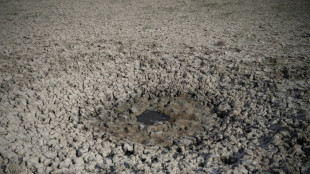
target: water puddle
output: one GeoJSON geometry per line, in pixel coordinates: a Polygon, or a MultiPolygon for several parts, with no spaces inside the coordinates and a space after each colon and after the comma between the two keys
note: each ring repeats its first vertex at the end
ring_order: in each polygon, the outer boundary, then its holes
{"type": "Polygon", "coordinates": [[[148,111],[146,111],[142,114],[137,117],[137,121],[146,125],[152,125],[158,122],[169,121],[171,119],[170,116],[165,115],[155,111],[146,110],[148,111]]]}

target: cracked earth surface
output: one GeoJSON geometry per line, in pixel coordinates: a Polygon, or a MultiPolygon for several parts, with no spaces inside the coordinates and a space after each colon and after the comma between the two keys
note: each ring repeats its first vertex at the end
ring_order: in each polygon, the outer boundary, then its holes
{"type": "Polygon", "coordinates": [[[193,0],[149,1],[145,0],[65,1],[33,1],[1,0],[0,5],[0,119],[0,173],[310,173],[310,112],[309,108],[310,90],[310,58],[310,23],[309,2],[301,0],[289,1],[220,0],[193,0]],[[153,110],[170,116],[171,120],[149,125],[137,122],[137,116],[148,110],[153,110]]]}

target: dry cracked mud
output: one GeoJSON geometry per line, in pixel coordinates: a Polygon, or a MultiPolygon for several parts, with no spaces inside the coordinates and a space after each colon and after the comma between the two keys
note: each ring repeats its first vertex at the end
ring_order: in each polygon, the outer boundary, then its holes
{"type": "Polygon", "coordinates": [[[86,1],[34,0],[29,1],[9,0],[0,0],[0,173],[188,173],[310,173],[310,106],[310,3],[304,0],[273,0],[178,0],[164,1],[134,0],[130,1],[118,0],[86,1]],[[148,110],[167,115],[170,119],[151,124],[141,123],[137,118],[148,110]]]}

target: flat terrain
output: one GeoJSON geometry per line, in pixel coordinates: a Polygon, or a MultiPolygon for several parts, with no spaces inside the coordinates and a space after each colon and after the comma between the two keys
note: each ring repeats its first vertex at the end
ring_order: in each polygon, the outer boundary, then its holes
{"type": "Polygon", "coordinates": [[[310,173],[310,3],[306,0],[168,0],[87,0],[33,0],[29,1],[11,0],[0,0],[0,173],[216,173],[310,173]],[[136,117],[149,109],[170,116],[171,120],[148,125],[138,122],[136,117]]]}

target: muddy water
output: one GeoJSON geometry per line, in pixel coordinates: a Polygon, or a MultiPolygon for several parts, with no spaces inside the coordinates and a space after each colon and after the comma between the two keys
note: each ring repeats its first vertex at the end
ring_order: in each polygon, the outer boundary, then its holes
{"type": "Polygon", "coordinates": [[[142,114],[137,117],[137,121],[146,125],[152,125],[159,122],[168,121],[170,120],[170,116],[165,115],[155,111],[150,111],[148,110],[146,111],[142,114]]]}

